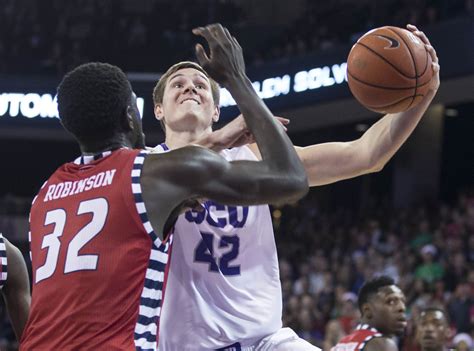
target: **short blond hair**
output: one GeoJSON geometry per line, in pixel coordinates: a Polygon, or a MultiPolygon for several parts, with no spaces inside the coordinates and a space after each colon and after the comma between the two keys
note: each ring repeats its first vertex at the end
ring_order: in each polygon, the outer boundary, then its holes
{"type": "Polygon", "coordinates": [[[211,91],[215,106],[219,105],[220,95],[220,91],[218,83],[210,77],[206,71],[198,64],[194,62],[188,61],[182,61],[170,67],[160,78],[155,86],[153,90],[153,101],[155,106],[162,103],[165,89],[166,83],[169,77],[176,72],[182,69],[189,68],[195,69],[199,71],[205,75],[210,81],[211,91]]]}

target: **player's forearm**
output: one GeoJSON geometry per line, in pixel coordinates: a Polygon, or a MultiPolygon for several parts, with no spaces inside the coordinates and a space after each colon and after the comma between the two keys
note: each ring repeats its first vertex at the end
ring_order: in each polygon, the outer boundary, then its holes
{"type": "Polygon", "coordinates": [[[225,147],[221,141],[222,139],[220,135],[221,131],[217,130],[201,138],[193,142],[193,144],[201,146],[214,151],[218,152],[222,151],[225,147]]]}
{"type": "Polygon", "coordinates": [[[283,129],[278,125],[273,116],[264,103],[260,100],[247,77],[243,76],[230,82],[227,87],[232,95],[245,119],[247,125],[253,134],[261,153],[263,161],[267,162],[274,168],[286,173],[296,175],[306,184],[306,178],[303,166],[298,157],[290,140],[283,129]]]}
{"type": "Polygon", "coordinates": [[[28,317],[31,302],[31,298],[28,292],[23,292],[14,292],[14,297],[12,293],[5,294],[5,299],[7,307],[8,313],[10,317],[13,328],[18,341],[20,340],[26,325],[28,317]]]}
{"type": "Polygon", "coordinates": [[[5,238],[5,242],[7,249],[7,257],[9,264],[9,275],[5,286],[2,292],[4,296],[11,321],[16,335],[19,341],[27,321],[31,301],[29,276],[28,275],[26,264],[20,251],[7,240],[5,238]]]}
{"type": "Polygon", "coordinates": [[[361,143],[368,158],[369,172],[379,170],[385,165],[409,137],[412,133],[425,113],[436,93],[435,91],[430,91],[418,105],[412,109],[404,112],[393,114],[389,114],[385,116],[371,127],[361,138],[361,143]]]}

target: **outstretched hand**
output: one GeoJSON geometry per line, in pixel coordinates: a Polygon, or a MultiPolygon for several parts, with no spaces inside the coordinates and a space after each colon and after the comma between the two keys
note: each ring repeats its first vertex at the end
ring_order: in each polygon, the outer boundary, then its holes
{"type": "Polygon", "coordinates": [[[229,32],[229,31],[220,24],[213,24],[206,26],[193,29],[193,34],[203,36],[209,44],[210,52],[209,56],[201,44],[196,44],[195,50],[197,58],[200,64],[211,77],[225,87],[232,77],[241,76],[245,76],[245,65],[242,52],[242,49],[237,41],[229,32]]]}

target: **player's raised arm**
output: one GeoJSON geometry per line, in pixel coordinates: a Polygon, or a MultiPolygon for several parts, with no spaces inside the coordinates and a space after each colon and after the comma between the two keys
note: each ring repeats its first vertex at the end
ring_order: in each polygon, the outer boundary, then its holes
{"type": "Polygon", "coordinates": [[[5,238],[3,238],[5,244],[7,256],[7,280],[2,290],[2,294],[5,300],[8,311],[13,328],[18,340],[21,338],[24,328],[26,324],[29,312],[31,299],[30,294],[30,286],[28,274],[25,262],[20,251],[5,238]]]}
{"type": "Polygon", "coordinates": [[[247,161],[228,161],[218,154],[202,147],[196,146],[189,146],[163,154],[149,154],[144,163],[141,183],[147,189],[143,191],[145,200],[158,196],[162,198],[166,196],[169,202],[175,202],[175,207],[183,200],[192,197],[207,198],[230,205],[247,205],[288,202],[297,200],[305,194],[307,187],[305,178],[295,181],[292,176],[274,171],[263,162],[247,161]],[[155,182],[159,174],[160,183],[155,182]]]}
{"type": "MultiPolygon", "coordinates": [[[[141,183],[144,188],[144,201],[149,204],[156,195],[166,199],[165,203],[177,206],[184,200],[190,197],[203,197],[212,199],[222,203],[245,205],[275,203],[298,200],[307,192],[308,188],[304,168],[283,128],[274,119],[271,113],[257,95],[245,73],[245,68],[241,47],[222,25],[211,25],[206,27],[195,29],[193,33],[204,36],[209,44],[211,51],[209,57],[199,44],[196,49],[197,55],[202,65],[211,76],[230,91],[237,103],[262,152],[263,162],[247,161],[228,162],[224,158],[213,152],[200,147],[187,147],[170,152],[165,155],[147,155],[143,169],[141,183]]],[[[170,214],[156,209],[152,211],[162,218],[157,223],[162,223],[170,214]]]]}
{"type": "MultiPolygon", "coordinates": [[[[439,74],[440,67],[438,58],[426,35],[414,26],[408,25],[408,29],[422,41],[431,57],[433,74],[427,93],[417,106],[406,111],[386,115],[365,132],[359,139],[348,142],[333,142],[313,145],[297,149],[298,154],[302,161],[306,170],[310,187],[327,184],[369,173],[380,171],[399,149],[412,133],[431,103],[440,85],[439,74]]],[[[251,148],[258,156],[258,150],[254,143],[251,148]]]]}
{"type": "Polygon", "coordinates": [[[245,66],[243,58],[242,49],[236,39],[224,28],[218,23],[204,27],[193,29],[194,34],[203,36],[209,44],[210,50],[209,57],[200,43],[196,45],[196,54],[203,68],[217,81],[229,90],[236,102],[258,144],[262,154],[263,163],[260,167],[272,172],[275,177],[284,177],[293,182],[302,192],[306,191],[300,183],[305,177],[303,168],[292,146],[291,142],[284,131],[273,118],[273,116],[264,103],[257,95],[245,73],[245,66]]]}

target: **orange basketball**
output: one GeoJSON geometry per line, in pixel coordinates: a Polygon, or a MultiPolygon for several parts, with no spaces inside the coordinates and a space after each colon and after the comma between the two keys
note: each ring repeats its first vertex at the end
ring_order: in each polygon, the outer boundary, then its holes
{"type": "Polygon", "coordinates": [[[407,30],[396,27],[386,26],[369,31],[354,44],[349,54],[347,65],[347,76],[350,89],[353,94],[360,103],[369,109],[381,113],[395,113],[404,111],[417,105],[428,91],[428,86],[433,74],[431,57],[426,49],[422,40],[407,30]]]}

